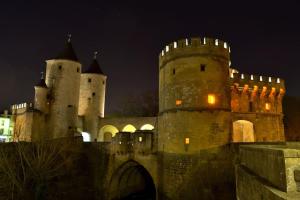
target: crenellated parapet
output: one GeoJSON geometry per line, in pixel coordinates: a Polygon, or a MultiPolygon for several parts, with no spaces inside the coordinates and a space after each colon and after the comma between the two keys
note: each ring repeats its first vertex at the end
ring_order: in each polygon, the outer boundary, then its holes
{"type": "Polygon", "coordinates": [[[11,106],[11,110],[13,115],[18,114],[22,114],[29,110],[29,109],[33,109],[33,104],[31,103],[23,103],[19,104],[15,104],[11,106]]]}
{"type": "Polygon", "coordinates": [[[270,77],[253,75],[234,73],[230,74],[231,90],[231,103],[232,111],[237,112],[255,112],[278,113],[282,113],[282,98],[285,93],[285,84],[283,79],[279,78],[270,77]]]}
{"type": "Polygon", "coordinates": [[[222,41],[222,40],[205,37],[201,38],[199,37],[195,37],[197,38],[188,38],[175,41],[166,45],[159,55],[159,67],[163,67],[165,63],[175,58],[195,55],[212,56],[223,58],[226,60],[228,59],[229,61],[230,53],[230,48],[227,42],[222,41]]]}

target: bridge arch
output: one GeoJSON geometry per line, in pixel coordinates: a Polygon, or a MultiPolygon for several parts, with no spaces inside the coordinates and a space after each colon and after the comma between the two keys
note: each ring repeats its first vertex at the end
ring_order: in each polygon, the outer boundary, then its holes
{"type": "Polygon", "coordinates": [[[112,137],[114,137],[116,133],[120,132],[119,131],[115,126],[111,125],[104,125],[100,130],[98,134],[97,140],[100,141],[111,141],[112,137]]]}
{"type": "Polygon", "coordinates": [[[120,166],[113,174],[110,181],[109,188],[109,200],[133,199],[151,199],[156,200],[156,192],[155,185],[153,179],[150,174],[142,165],[137,162],[133,160],[129,160],[120,166]]]}
{"type": "Polygon", "coordinates": [[[254,133],[253,123],[249,121],[245,120],[238,120],[233,122],[233,134],[232,138],[233,142],[255,142],[254,133]]]}

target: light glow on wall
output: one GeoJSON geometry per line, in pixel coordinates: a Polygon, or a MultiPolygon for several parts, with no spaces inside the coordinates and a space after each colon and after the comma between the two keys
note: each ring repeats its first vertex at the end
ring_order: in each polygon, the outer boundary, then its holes
{"type": "Polygon", "coordinates": [[[82,134],[83,140],[85,142],[91,142],[91,138],[89,133],[85,132],[80,133],[82,134]]]}
{"type": "Polygon", "coordinates": [[[268,112],[271,108],[271,107],[270,103],[266,103],[265,106],[265,108],[268,112]]]}
{"type": "Polygon", "coordinates": [[[213,94],[209,94],[208,97],[208,104],[213,105],[215,104],[216,98],[215,100],[215,95],[213,94]]]}

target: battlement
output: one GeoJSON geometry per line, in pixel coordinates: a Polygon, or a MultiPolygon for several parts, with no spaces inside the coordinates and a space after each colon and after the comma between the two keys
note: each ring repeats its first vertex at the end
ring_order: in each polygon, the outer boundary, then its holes
{"type": "Polygon", "coordinates": [[[177,41],[175,41],[166,45],[164,49],[160,52],[159,57],[160,63],[162,62],[161,61],[168,58],[168,56],[173,55],[179,52],[186,51],[188,51],[188,53],[192,53],[194,51],[195,53],[210,54],[220,54],[218,55],[225,54],[222,56],[227,57],[229,57],[230,51],[230,47],[227,42],[222,41],[222,40],[205,37],[201,38],[199,37],[195,37],[197,38],[191,38],[181,39],[177,41]]]}
{"type": "Polygon", "coordinates": [[[265,87],[267,89],[274,89],[274,87],[277,91],[281,91],[281,90],[285,91],[285,83],[283,79],[279,78],[271,77],[256,75],[252,75],[240,73],[234,73],[230,74],[230,80],[232,84],[238,85],[238,87],[244,88],[245,85],[247,85],[250,89],[256,87],[260,90],[261,90],[265,87]]]}
{"type": "Polygon", "coordinates": [[[137,131],[133,133],[127,132],[122,132],[116,133],[115,137],[113,137],[113,142],[112,140],[114,154],[115,153],[119,155],[127,155],[133,153],[139,154],[143,154],[143,155],[152,153],[153,141],[153,132],[151,131],[146,131],[142,130],[144,131],[137,131]]]}
{"type": "Polygon", "coordinates": [[[28,103],[24,102],[26,103],[16,104],[12,105],[11,108],[12,114],[21,114],[27,111],[29,110],[27,109],[31,109],[33,108],[33,104],[32,103],[28,103]]]}

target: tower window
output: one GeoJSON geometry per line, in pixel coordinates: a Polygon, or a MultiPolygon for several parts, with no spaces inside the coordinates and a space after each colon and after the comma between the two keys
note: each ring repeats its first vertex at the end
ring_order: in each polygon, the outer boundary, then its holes
{"type": "Polygon", "coordinates": [[[88,78],[88,82],[90,83],[92,81],[91,78],[88,78]]]}
{"type": "Polygon", "coordinates": [[[68,105],[69,108],[73,106],[72,105],[68,105]]]}
{"type": "Polygon", "coordinates": [[[175,104],[177,105],[175,106],[178,106],[182,104],[182,100],[176,100],[175,104]]]}
{"type": "Polygon", "coordinates": [[[175,67],[173,70],[173,75],[175,75],[175,67]]]}
{"type": "Polygon", "coordinates": [[[77,68],[77,72],[79,72],[79,68],[77,68]]]}
{"type": "Polygon", "coordinates": [[[185,143],[187,146],[190,142],[190,138],[185,138],[185,143]]]}
{"type": "Polygon", "coordinates": [[[105,85],[105,81],[103,81],[103,85],[105,85]]]}
{"type": "Polygon", "coordinates": [[[60,66],[59,64],[58,69],[61,70],[62,68],[61,64],[60,66]]]}
{"type": "Polygon", "coordinates": [[[215,95],[211,94],[209,94],[208,97],[208,104],[213,105],[214,105],[216,100],[215,99],[215,95]]]}
{"type": "Polygon", "coordinates": [[[205,71],[206,65],[202,64],[200,66],[200,71],[203,71],[201,72],[205,71]]]}
{"type": "Polygon", "coordinates": [[[92,96],[95,96],[95,92],[94,93],[93,91],[92,96]]]}

